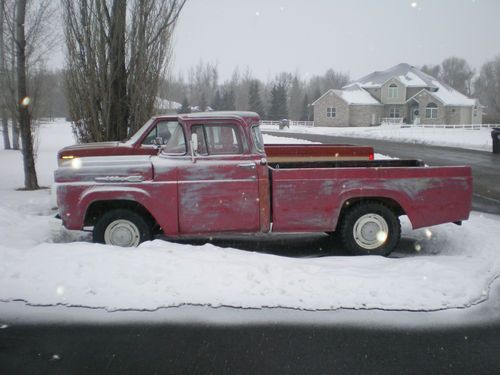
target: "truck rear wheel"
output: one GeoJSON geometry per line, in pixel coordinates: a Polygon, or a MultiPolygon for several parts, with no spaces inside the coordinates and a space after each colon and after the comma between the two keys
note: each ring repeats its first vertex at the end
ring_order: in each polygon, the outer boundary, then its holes
{"type": "Polygon", "coordinates": [[[144,217],[137,213],[126,209],[115,209],[105,213],[96,223],[93,230],[93,242],[125,247],[136,247],[141,243],[152,239],[152,227],[144,217]]]}
{"type": "Polygon", "coordinates": [[[393,251],[399,241],[401,233],[401,228],[399,220],[397,216],[391,209],[380,203],[376,202],[362,202],[350,209],[345,215],[340,227],[340,234],[342,243],[349,252],[354,255],[380,255],[387,256],[393,251]]]}

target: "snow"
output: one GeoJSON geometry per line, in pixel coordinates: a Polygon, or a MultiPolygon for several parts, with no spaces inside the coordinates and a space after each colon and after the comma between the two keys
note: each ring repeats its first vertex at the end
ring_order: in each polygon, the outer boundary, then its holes
{"type": "MultiPolygon", "coordinates": [[[[18,152],[1,150],[0,155],[0,175],[10,177],[0,180],[0,301],[22,301],[31,305],[54,305],[94,307],[109,310],[155,310],[160,308],[186,305],[225,306],[252,308],[275,307],[310,310],[352,309],[433,310],[468,307],[488,299],[490,284],[500,275],[499,247],[496,234],[500,223],[500,217],[474,212],[462,227],[449,224],[411,231],[407,219],[403,218],[403,240],[393,258],[334,256],[295,258],[219,247],[209,244],[198,246],[157,240],[142,244],[139,248],[129,249],[90,243],[88,236],[79,232],[51,231],[52,209],[49,189],[31,192],[13,190],[22,185],[21,162],[18,152]]],[[[60,121],[41,126],[37,167],[42,184],[49,185],[55,163],[56,149],[73,142],[69,125],[60,121]]],[[[266,136],[266,144],[277,140],[266,136]]],[[[279,138],[279,143],[296,141],[279,138]]]]}
{"type": "Polygon", "coordinates": [[[343,90],[334,90],[332,89],[328,91],[315,101],[312,105],[314,105],[321,99],[326,95],[336,95],[343,99],[346,103],[356,105],[380,105],[380,103],[367,92],[356,84],[348,86],[343,90]]]}
{"type": "Polygon", "coordinates": [[[436,80],[433,80],[433,84],[439,89],[435,92],[430,92],[430,94],[438,98],[442,103],[446,105],[457,106],[474,106],[478,103],[475,99],[471,99],[450,87],[443,84],[436,80]]]}
{"type": "MultiPolygon", "coordinates": [[[[431,128],[417,127],[411,126],[405,127],[389,124],[387,125],[364,127],[304,127],[294,126],[284,130],[287,133],[297,133],[320,134],[332,136],[343,136],[348,137],[385,140],[406,143],[414,143],[431,145],[449,147],[454,147],[491,152],[492,146],[491,129],[487,128],[475,129],[453,128],[431,128]]],[[[277,131],[277,126],[263,125],[262,130],[277,131]]]]}
{"type": "Polygon", "coordinates": [[[156,97],[155,103],[155,107],[160,110],[177,110],[181,108],[182,104],[177,102],[168,100],[169,99],[164,99],[160,97],[156,97]]]}
{"type": "Polygon", "coordinates": [[[398,78],[405,86],[410,87],[426,87],[426,82],[424,81],[416,74],[412,71],[410,70],[404,75],[397,76],[397,80],[398,78]]]}
{"type": "Polygon", "coordinates": [[[343,90],[332,90],[349,104],[377,105],[380,105],[380,103],[368,93],[368,92],[356,85],[343,90]]]}

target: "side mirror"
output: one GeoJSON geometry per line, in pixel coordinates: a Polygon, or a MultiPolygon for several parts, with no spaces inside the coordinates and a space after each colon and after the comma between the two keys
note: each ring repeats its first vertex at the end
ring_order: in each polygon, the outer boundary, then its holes
{"type": "Polygon", "coordinates": [[[190,143],[192,162],[195,163],[196,159],[196,154],[198,150],[198,137],[196,133],[194,133],[191,135],[191,139],[190,143]]]}

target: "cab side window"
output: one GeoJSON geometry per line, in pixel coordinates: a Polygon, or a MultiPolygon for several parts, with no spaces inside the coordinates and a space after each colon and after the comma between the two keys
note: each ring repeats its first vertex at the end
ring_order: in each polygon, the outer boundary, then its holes
{"type": "Polygon", "coordinates": [[[214,125],[196,125],[192,127],[192,132],[198,134],[198,154],[203,155],[220,155],[243,154],[243,145],[240,133],[238,128],[236,125],[216,124],[214,125]]]}

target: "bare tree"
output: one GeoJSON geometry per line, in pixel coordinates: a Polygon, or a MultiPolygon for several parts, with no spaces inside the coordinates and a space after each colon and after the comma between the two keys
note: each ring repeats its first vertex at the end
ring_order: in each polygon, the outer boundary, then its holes
{"type": "Polygon", "coordinates": [[[441,79],[450,86],[462,93],[466,95],[471,95],[472,79],[475,73],[473,69],[468,64],[464,58],[451,57],[444,60],[441,65],[441,79]]]}
{"type": "Polygon", "coordinates": [[[5,76],[6,76],[5,54],[4,39],[5,41],[4,34],[5,26],[4,17],[4,13],[3,9],[5,8],[4,0],[0,0],[0,87],[4,88],[0,94],[0,113],[2,124],[3,140],[5,149],[11,149],[10,143],[8,126],[7,103],[7,99],[5,94],[6,82],[5,76]]]}
{"type": "Polygon", "coordinates": [[[439,65],[434,65],[430,64],[428,65],[424,65],[419,69],[425,73],[437,79],[440,79],[441,73],[441,66],[439,65]]]}
{"type": "Polygon", "coordinates": [[[67,65],[66,84],[70,114],[73,120],[75,132],[81,141],[96,141],[121,139],[127,135],[127,130],[134,131],[149,117],[154,113],[154,106],[160,83],[170,60],[171,52],[171,40],[174,27],[186,0],[134,0],[130,2],[131,15],[127,18],[127,2],[123,0],[62,0],[64,11],[65,33],[67,49],[67,65]]]}
{"type": "Polygon", "coordinates": [[[18,4],[16,22],[16,34],[17,58],[17,75],[18,103],[19,119],[21,134],[23,160],[24,164],[25,186],[26,190],[34,190],[39,188],[37,178],[35,167],[33,151],[33,140],[31,130],[31,121],[28,107],[29,103],[29,98],[27,90],[26,67],[26,39],[25,30],[26,8],[26,0],[19,0],[18,4]]]}
{"type": "Polygon", "coordinates": [[[486,119],[490,122],[500,122],[500,55],[492,60],[485,63],[481,68],[479,76],[475,82],[475,91],[481,104],[486,106],[486,119]]]}
{"type": "MultiPolygon", "coordinates": [[[[52,29],[53,16],[56,10],[51,0],[27,0],[25,8],[25,63],[27,88],[30,98],[30,114],[33,119],[33,113],[41,93],[39,72],[44,71],[44,63],[47,55],[57,42],[58,36],[52,29]]],[[[19,132],[18,121],[19,113],[18,109],[17,58],[18,49],[16,24],[17,18],[17,8],[21,4],[14,0],[1,0],[0,12],[4,20],[4,26],[3,63],[4,71],[2,83],[3,88],[2,92],[4,107],[11,119],[12,135],[12,148],[19,149],[19,132]]]]}

